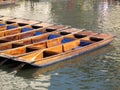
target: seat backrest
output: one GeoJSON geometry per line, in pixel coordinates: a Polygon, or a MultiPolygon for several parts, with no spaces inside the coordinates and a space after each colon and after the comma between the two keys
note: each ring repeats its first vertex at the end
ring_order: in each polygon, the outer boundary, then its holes
{"type": "Polygon", "coordinates": [[[37,43],[27,46],[30,47],[38,49],[43,49],[47,47],[47,43],[45,42],[41,42],[37,43]]]}
{"type": "Polygon", "coordinates": [[[69,50],[73,50],[71,49],[78,47],[80,43],[80,40],[76,40],[63,44],[63,50],[64,52],[69,50]]]}
{"type": "Polygon", "coordinates": [[[58,45],[58,46],[51,47],[44,50],[43,52],[43,56],[46,57],[47,57],[58,54],[63,52],[63,50],[62,45],[58,45]]]}
{"type": "Polygon", "coordinates": [[[33,43],[42,41],[47,40],[48,40],[48,38],[49,34],[45,34],[43,35],[37,36],[33,38],[32,37],[32,41],[33,43]]]}
{"type": "Polygon", "coordinates": [[[34,36],[34,32],[25,32],[27,33],[23,33],[19,34],[19,39],[27,38],[28,36],[28,38],[32,36],[34,36]]]}
{"type": "Polygon", "coordinates": [[[47,47],[50,47],[55,46],[61,44],[62,37],[60,38],[55,38],[47,41],[47,47]]]}

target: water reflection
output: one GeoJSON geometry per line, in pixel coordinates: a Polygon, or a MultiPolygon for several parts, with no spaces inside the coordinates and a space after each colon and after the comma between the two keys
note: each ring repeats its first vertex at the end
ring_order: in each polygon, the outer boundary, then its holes
{"type": "MultiPolygon", "coordinates": [[[[110,5],[119,4],[119,0],[102,0],[98,1],[92,0],[73,0],[59,0],[61,1],[55,0],[27,0],[23,1],[19,1],[20,6],[15,7],[11,8],[10,7],[6,9],[6,13],[5,11],[1,9],[1,14],[9,16],[13,16],[25,18],[38,20],[46,22],[55,23],[61,24],[68,25],[79,28],[84,28],[94,30],[99,29],[98,32],[100,32],[100,31],[103,26],[103,22],[106,25],[104,22],[104,21],[108,21],[104,18],[110,16],[109,15],[108,12],[108,6],[110,10],[110,5]],[[104,19],[102,20],[103,17],[104,19]],[[61,3],[63,4],[60,4],[61,3]]],[[[109,21],[109,18],[108,20],[109,21]]]]}
{"type": "MultiPolygon", "coordinates": [[[[58,90],[62,87],[63,90],[65,90],[69,87],[74,88],[77,90],[80,88],[82,89],[86,89],[88,87],[84,87],[87,86],[83,83],[89,82],[93,83],[93,82],[96,77],[94,72],[98,72],[92,67],[96,67],[98,65],[96,61],[97,59],[100,62],[98,63],[102,63],[98,58],[103,57],[101,56],[107,55],[105,54],[111,51],[115,48],[114,47],[110,45],[105,47],[104,47],[100,49],[93,51],[89,53],[84,54],[80,56],[78,56],[74,58],[55,64],[52,65],[44,68],[40,68],[28,67],[30,66],[25,67],[14,76],[16,76],[21,77],[28,80],[26,81],[29,81],[29,84],[26,84],[25,81],[19,80],[26,85],[23,86],[25,87],[21,86],[21,88],[40,90],[41,89],[48,90],[58,90]],[[82,85],[77,85],[81,87],[79,87],[71,86],[71,84],[75,85],[71,82],[76,82],[76,84],[80,84],[82,85]],[[77,78],[75,77],[79,77],[78,80],[76,80],[77,78]],[[80,76],[80,77],[78,76],[79,74],[80,76]],[[81,84],[82,82],[83,84],[83,85],[81,84]],[[71,81],[72,80],[74,81],[71,81]]],[[[6,74],[10,77],[13,75],[9,72],[11,71],[14,70],[13,67],[10,66],[12,65],[6,65],[2,67],[1,66],[1,70],[6,71],[9,73],[6,74]]],[[[106,71],[101,68],[99,72],[103,72],[104,73],[106,71]]],[[[14,78],[15,81],[18,78],[14,78]]],[[[88,88],[92,88],[92,87],[87,84],[90,87],[88,88]]],[[[101,74],[103,73],[99,73],[97,74],[101,74]]],[[[109,71],[106,72],[110,73],[109,72],[109,71]]],[[[107,71],[108,69],[109,69],[108,67],[107,71]]],[[[17,81],[16,83],[18,83],[17,81]]],[[[102,76],[101,77],[102,79],[102,76]]]]}

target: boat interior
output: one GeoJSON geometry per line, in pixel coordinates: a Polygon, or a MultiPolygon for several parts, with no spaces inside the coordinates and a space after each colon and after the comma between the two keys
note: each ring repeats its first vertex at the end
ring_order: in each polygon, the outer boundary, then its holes
{"type": "MultiPolygon", "coordinates": [[[[37,52],[36,50],[34,51],[33,49],[33,51],[29,53],[28,51],[27,54],[23,54],[19,56],[15,57],[15,59],[13,58],[15,60],[25,62],[30,63],[34,61],[42,60],[42,59],[51,57],[52,56],[60,54],[65,54],[63,53],[71,50],[77,50],[81,48],[94,43],[100,41],[104,39],[100,38],[102,39],[99,39],[95,37],[90,37],[88,42],[88,40],[89,39],[85,40],[86,38],[81,39],[83,40],[79,39],[75,40],[71,40],[68,42],[69,41],[64,41],[68,43],[64,43],[63,39],[62,42],[62,43],[57,45],[51,46],[44,49],[40,49],[39,51],[38,48],[34,48],[37,49],[37,52]]],[[[9,52],[3,52],[6,54],[11,55],[11,53],[9,52]]],[[[46,47],[47,45],[48,44],[44,45],[46,47]]],[[[52,44],[51,42],[50,46],[52,44]]],[[[12,56],[14,56],[13,54],[12,56]]]]}

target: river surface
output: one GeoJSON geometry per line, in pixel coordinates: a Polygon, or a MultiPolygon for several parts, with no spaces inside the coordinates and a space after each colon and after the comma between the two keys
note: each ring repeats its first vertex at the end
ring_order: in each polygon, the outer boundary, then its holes
{"type": "Polygon", "coordinates": [[[75,28],[83,28],[94,31],[99,32],[107,33],[111,33],[116,36],[116,37],[113,42],[109,45],[105,47],[99,49],[70,59],[66,61],[62,62],[43,68],[38,68],[27,66],[26,66],[16,73],[15,71],[14,73],[15,67],[18,65],[14,64],[9,64],[7,63],[1,66],[0,67],[0,90],[120,90],[120,36],[120,0],[19,0],[19,2],[15,5],[4,6],[0,6],[0,15],[11,16],[15,17],[31,19],[38,20],[45,22],[52,23],[67,25],[71,26],[75,28]]]}

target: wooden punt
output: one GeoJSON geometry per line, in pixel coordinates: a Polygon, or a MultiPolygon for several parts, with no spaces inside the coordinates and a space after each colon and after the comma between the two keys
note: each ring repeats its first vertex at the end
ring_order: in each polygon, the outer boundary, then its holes
{"type": "Polygon", "coordinates": [[[14,18],[5,17],[1,17],[0,20],[0,31],[8,30],[15,29],[15,28],[19,29],[19,27],[21,27],[29,25],[33,25],[39,23],[40,23],[40,21],[36,21],[26,20],[14,18]]]}
{"type": "Polygon", "coordinates": [[[83,54],[81,53],[87,52],[91,50],[95,50],[94,49],[102,47],[108,44],[112,41],[114,36],[113,35],[105,34],[98,34],[90,37],[86,37],[81,39],[79,39],[69,42],[55,46],[40,50],[32,52],[32,53],[24,55],[24,56],[13,58],[14,60],[30,64],[36,66],[42,67],[45,66],[61,61],[74,56],[76,55],[83,54]]]}
{"type": "MultiPolygon", "coordinates": [[[[11,23],[8,27],[8,25],[3,27],[4,29],[3,28],[1,32],[0,30],[0,37],[5,37],[5,36],[17,34],[31,31],[41,29],[46,28],[53,25],[53,24],[46,23],[42,23],[31,25],[25,25],[24,27],[22,23],[22,27],[20,23],[15,23],[13,24],[11,26],[11,23]],[[13,28],[16,27],[18,28],[13,28]]],[[[1,28],[0,27],[0,29],[1,29],[1,28]]]]}
{"type": "MultiPolygon", "coordinates": [[[[10,35],[5,37],[1,37],[0,40],[0,44],[13,41],[22,39],[32,37],[33,39],[33,36],[37,36],[45,34],[51,32],[59,30],[62,30],[68,28],[67,26],[59,25],[55,25],[47,28],[37,29],[35,30],[34,28],[32,31],[32,28],[23,28],[22,31],[24,33],[13,34],[15,35],[10,35]],[[27,31],[29,32],[26,32],[27,31]]],[[[52,24],[48,24],[44,26],[50,25],[52,24]]],[[[44,24],[40,24],[38,25],[42,25],[44,24]]]]}
{"type": "Polygon", "coordinates": [[[20,24],[21,26],[30,25],[36,24],[41,22],[42,21],[33,20],[25,19],[21,19],[17,18],[7,17],[1,16],[0,18],[0,22],[5,24],[9,24],[16,23],[20,24]]]}
{"type": "MultiPolygon", "coordinates": [[[[70,28],[67,26],[44,23],[40,21],[24,19],[14,18],[10,17],[0,16],[0,51],[0,57],[5,58],[9,61],[10,59],[21,62],[26,64],[26,63],[31,65],[41,67],[49,65],[66,59],[95,49],[98,48],[102,47],[108,44],[113,40],[114,36],[109,34],[102,34],[90,31],[87,31],[83,29],[70,28]]],[[[1,62],[0,64],[1,66],[1,62]]]]}
{"type": "Polygon", "coordinates": [[[6,58],[6,57],[11,59],[12,58],[18,57],[28,54],[32,52],[46,48],[47,48],[59,45],[65,43],[73,41],[77,39],[85,38],[86,37],[95,35],[98,33],[94,33],[90,31],[81,31],[74,34],[71,34],[55,38],[53,38],[57,35],[56,34],[52,34],[49,38],[51,38],[45,41],[39,42],[32,44],[16,48],[6,50],[1,53],[1,56],[6,58]]]}
{"type": "MultiPolygon", "coordinates": [[[[67,35],[69,35],[69,37],[74,35],[70,35],[73,33],[81,32],[80,29],[65,29],[65,30],[58,31],[46,33],[47,34],[42,34],[40,35],[27,38],[14,41],[3,43],[0,44],[0,48],[1,52],[4,50],[11,49],[12,48],[16,48],[21,46],[28,45],[30,44],[39,42],[47,40],[53,38],[57,38],[59,35],[59,37],[67,35]],[[54,35],[54,37],[49,37],[52,35],[54,35]],[[73,30],[75,31],[76,30],[76,32],[73,32],[73,30]]],[[[78,36],[76,35],[76,37],[80,37],[78,36]]]]}
{"type": "Polygon", "coordinates": [[[2,31],[13,30],[11,29],[16,29],[23,26],[27,26],[22,24],[16,23],[7,24],[3,23],[0,23],[0,33],[2,31]]]}

